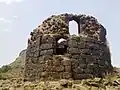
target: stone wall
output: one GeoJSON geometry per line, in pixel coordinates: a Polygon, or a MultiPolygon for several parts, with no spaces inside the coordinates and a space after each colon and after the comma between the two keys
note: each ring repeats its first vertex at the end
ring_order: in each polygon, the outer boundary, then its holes
{"type": "MultiPolygon", "coordinates": [[[[27,79],[31,81],[42,80],[56,80],[62,78],[67,79],[72,78],[71,67],[71,63],[70,59],[67,58],[59,55],[57,56],[53,56],[45,55],[47,56],[43,56],[38,59],[37,64],[33,64],[32,62],[31,66],[30,68],[29,66],[29,70],[27,70],[26,69],[27,73],[32,73],[31,77],[30,75],[26,76],[27,78],[25,79],[29,78],[27,79]],[[31,70],[30,69],[31,67],[31,70]]],[[[34,60],[36,60],[35,58],[34,60]]]]}
{"type": "Polygon", "coordinates": [[[111,59],[109,48],[106,43],[106,29],[100,24],[98,22],[94,17],[83,15],[63,14],[59,15],[54,15],[47,19],[39,26],[30,33],[31,37],[28,41],[28,46],[26,52],[25,73],[24,75],[26,80],[32,81],[41,80],[50,80],[63,79],[68,79],[72,78],[73,79],[80,79],[94,77],[100,77],[105,75],[112,70],[111,59]],[[69,23],[71,20],[75,20],[77,22],[78,26],[78,31],[79,35],[77,36],[73,36],[69,34],[69,23]],[[58,42],[61,38],[65,39],[66,40],[58,44],[58,42]]]}
{"type": "Polygon", "coordinates": [[[112,68],[110,56],[110,52],[106,44],[101,42],[102,41],[96,41],[95,39],[85,38],[84,38],[80,36],[78,36],[70,38],[70,39],[68,43],[69,48],[68,49],[68,54],[70,54],[70,55],[69,59],[70,57],[72,61],[72,70],[73,78],[76,79],[80,79],[94,77],[96,76],[101,77],[107,74],[107,72],[109,72],[112,68]]]}

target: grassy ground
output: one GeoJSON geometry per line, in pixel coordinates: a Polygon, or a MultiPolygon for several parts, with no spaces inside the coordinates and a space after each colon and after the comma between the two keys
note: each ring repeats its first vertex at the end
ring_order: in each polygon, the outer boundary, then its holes
{"type": "Polygon", "coordinates": [[[23,80],[19,78],[20,79],[16,78],[18,79],[13,78],[13,79],[0,80],[0,90],[120,90],[120,76],[107,76],[107,77],[103,79],[103,78],[86,79],[84,80],[67,80],[63,79],[58,81],[48,81],[32,82],[23,82],[23,80]]]}

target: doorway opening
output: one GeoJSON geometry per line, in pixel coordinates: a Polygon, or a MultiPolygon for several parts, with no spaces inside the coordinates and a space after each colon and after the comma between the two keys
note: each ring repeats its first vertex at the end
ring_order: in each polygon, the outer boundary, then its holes
{"type": "Polygon", "coordinates": [[[63,38],[61,38],[57,40],[56,45],[57,49],[56,47],[56,54],[59,55],[65,55],[63,54],[67,53],[67,46],[68,48],[67,44],[67,40],[63,38]]]}

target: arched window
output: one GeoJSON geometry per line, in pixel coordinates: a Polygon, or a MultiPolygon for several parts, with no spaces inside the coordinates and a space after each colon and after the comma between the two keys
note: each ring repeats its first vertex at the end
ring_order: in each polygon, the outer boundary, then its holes
{"type": "Polygon", "coordinates": [[[69,22],[69,29],[70,35],[73,35],[74,34],[78,36],[78,25],[76,21],[73,20],[69,22]]]}

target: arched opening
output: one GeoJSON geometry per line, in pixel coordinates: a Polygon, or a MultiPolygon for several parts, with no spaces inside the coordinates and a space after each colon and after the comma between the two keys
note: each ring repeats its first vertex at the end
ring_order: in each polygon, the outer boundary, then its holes
{"type": "Polygon", "coordinates": [[[63,38],[61,38],[57,40],[56,43],[56,54],[59,55],[65,55],[63,54],[67,53],[67,46],[68,48],[67,44],[67,40],[63,38]]]}
{"type": "Polygon", "coordinates": [[[78,23],[75,21],[73,20],[69,22],[69,31],[70,35],[74,35],[74,34],[78,36],[78,23]]]}

